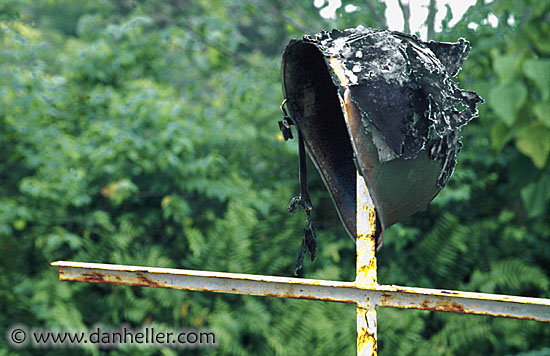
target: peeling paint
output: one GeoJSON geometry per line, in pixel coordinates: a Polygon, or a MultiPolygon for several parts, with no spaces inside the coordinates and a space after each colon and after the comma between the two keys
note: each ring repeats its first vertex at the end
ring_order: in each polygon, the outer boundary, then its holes
{"type": "Polygon", "coordinates": [[[163,286],[163,284],[156,282],[150,279],[143,274],[143,272],[138,272],[137,274],[136,272],[137,278],[138,280],[144,284],[150,287],[162,288],[163,286]]]}
{"type": "Polygon", "coordinates": [[[364,178],[357,173],[356,176],[356,194],[357,198],[356,217],[357,224],[356,257],[356,284],[373,285],[377,283],[377,269],[375,252],[376,248],[376,238],[375,234],[376,228],[376,215],[373,202],[364,178]]]}
{"type": "Polygon", "coordinates": [[[467,309],[462,305],[456,302],[450,302],[436,301],[434,304],[431,300],[425,299],[419,304],[423,310],[427,310],[444,311],[458,313],[467,313],[467,309]]]}
{"type": "Polygon", "coordinates": [[[368,334],[365,329],[361,329],[360,334],[361,335],[358,339],[357,343],[358,351],[358,355],[363,355],[361,354],[370,355],[376,355],[377,351],[377,342],[376,338],[372,335],[368,334]]]}
{"type": "Polygon", "coordinates": [[[357,307],[357,355],[373,356],[377,355],[377,336],[376,315],[376,311],[374,307],[371,308],[370,301],[367,301],[365,305],[357,307]]]}
{"type": "Polygon", "coordinates": [[[89,273],[85,273],[83,274],[83,278],[86,282],[95,283],[104,283],[106,282],[102,274],[95,272],[91,272],[89,273]]]}
{"type": "MultiPolygon", "coordinates": [[[[365,181],[363,177],[357,173],[356,176],[356,194],[357,198],[356,207],[356,228],[357,232],[356,249],[356,278],[355,283],[359,286],[373,286],[377,285],[377,270],[375,250],[376,250],[376,238],[375,234],[376,226],[376,217],[374,204],[365,181]]],[[[358,301],[356,310],[357,318],[357,355],[373,356],[377,355],[377,336],[376,305],[372,296],[358,301]]]]}

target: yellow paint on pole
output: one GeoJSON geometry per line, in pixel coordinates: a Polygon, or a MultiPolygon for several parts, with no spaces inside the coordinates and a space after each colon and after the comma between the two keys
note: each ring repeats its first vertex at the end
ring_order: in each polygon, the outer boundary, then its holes
{"type": "MultiPolygon", "coordinates": [[[[357,194],[357,207],[356,214],[357,221],[356,258],[356,279],[355,283],[364,286],[372,286],[377,285],[377,271],[375,251],[376,247],[375,238],[376,217],[374,205],[363,177],[357,174],[356,190],[357,194]]],[[[377,331],[376,306],[374,302],[368,299],[357,304],[357,355],[362,356],[373,356],[377,355],[377,331]]]]}

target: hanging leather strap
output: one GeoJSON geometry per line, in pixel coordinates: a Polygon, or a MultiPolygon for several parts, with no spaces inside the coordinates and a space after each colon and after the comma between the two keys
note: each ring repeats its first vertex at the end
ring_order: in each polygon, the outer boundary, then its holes
{"type": "Polygon", "coordinates": [[[287,113],[285,108],[286,98],[281,105],[281,109],[284,115],[284,119],[278,123],[285,141],[293,138],[292,132],[289,125],[295,125],[298,134],[299,156],[299,174],[300,194],[292,198],[289,203],[288,209],[291,214],[295,213],[297,205],[301,206],[306,215],[306,226],[303,231],[302,242],[295,264],[294,271],[294,275],[297,275],[299,270],[302,268],[305,255],[309,250],[312,263],[316,257],[316,234],[313,222],[310,215],[313,208],[309,194],[307,183],[307,164],[304,140],[301,132],[287,113]]]}

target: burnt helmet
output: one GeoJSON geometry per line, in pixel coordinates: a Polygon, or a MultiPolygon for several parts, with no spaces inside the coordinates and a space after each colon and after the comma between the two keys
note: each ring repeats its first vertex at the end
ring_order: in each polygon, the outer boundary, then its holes
{"type": "Polygon", "coordinates": [[[445,185],[452,174],[456,164],[456,156],[461,147],[460,128],[478,115],[476,104],[484,101],[474,92],[460,89],[451,78],[457,75],[470,49],[469,43],[461,38],[455,43],[424,41],[415,36],[393,31],[360,27],[341,31],[321,32],[313,37],[306,35],[300,40],[292,39],[284,51],[282,61],[282,81],[285,100],[282,107],[286,118],[278,123],[285,139],[292,138],[291,124],[298,132],[301,158],[300,171],[301,194],[292,200],[288,210],[293,210],[297,204],[303,207],[308,217],[308,226],[305,230],[301,253],[308,247],[314,259],[315,241],[306,236],[310,227],[315,238],[309,212],[312,208],[305,183],[305,159],[304,146],[328,189],[343,225],[351,238],[356,239],[356,171],[364,177],[377,214],[376,249],[382,245],[384,229],[416,212],[431,201],[445,185]]]}

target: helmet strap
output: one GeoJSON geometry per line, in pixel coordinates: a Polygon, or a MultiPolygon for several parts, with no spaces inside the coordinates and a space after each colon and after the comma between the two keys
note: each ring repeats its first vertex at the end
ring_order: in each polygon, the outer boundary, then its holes
{"type": "MultiPolygon", "coordinates": [[[[307,164],[304,140],[300,130],[295,124],[298,135],[299,157],[299,174],[300,194],[292,198],[289,203],[288,209],[291,214],[295,213],[297,205],[301,206],[306,215],[306,226],[303,231],[302,241],[293,272],[296,276],[303,265],[303,261],[306,253],[309,251],[312,263],[316,257],[316,245],[317,245],[315,228],[312,220],[310,214],[313,208],[309,194],[307,182],[307,164]]],[[[279,126],[283,134],[285,141],[289,138],[293,138],[290,126],[294,124],[292,120],[288,115],[284,107],[286,103],[286,98],[281,105],[281,109],[285,116],[283,121],[279,121],[279,126]]]]}

